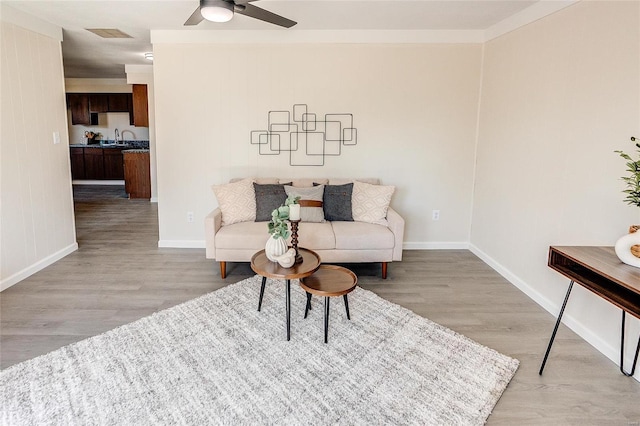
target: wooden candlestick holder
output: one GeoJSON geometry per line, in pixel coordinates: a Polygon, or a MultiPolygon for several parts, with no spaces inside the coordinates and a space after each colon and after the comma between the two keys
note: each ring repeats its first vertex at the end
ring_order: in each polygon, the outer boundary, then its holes
{"type": "Polygon", "coordinates": [[[291,238],[292,246],[295,250],[295,264],[302,263],[303,260],[302,257],[299,253],[298,246],[298,228],[300,221],[301,220],[290,220],[291,226],[291,238]]]}

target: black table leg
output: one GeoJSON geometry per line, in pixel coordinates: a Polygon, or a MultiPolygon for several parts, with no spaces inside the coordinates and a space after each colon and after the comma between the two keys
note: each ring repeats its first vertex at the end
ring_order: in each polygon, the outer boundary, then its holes
{"type": "Polygon", "coordinates": [[[343,297],[345,305],[346,313],[348,321],[349,319],[350,321],[350,313],[349,311],[348,298],[346,293],[343,297]]]}
{"type": "Polygon", "coordinates": [[[325,306],[324,327],[324,343],[328,343],[328,331],[329,317],[330,297],[325,297],[325,306]]]}
{"type": "Polygon", "coordinates": [[[265,290],[266,280],[267,280],[266,276],[264,277],[262,277],[262,281],[260,293],[258,308],[258,312],[259,310],[260,312],[263,299],[264,292],[265,290]]]}
{"type": "Polygon", "coordinates": [[[625,315],[626,313],[623,309],[622,312],[621,338],[620,363],[620,371],[626,376],[630,377],[634,375],[640,351],[640,336],[638,342],[635,353],[634,360],[632,364],[632,368],[628,374],[624,369],[624,346],[625,324],[625,315]]]}
{"type": "Polygon", "coordinates": [[[306,319],[308,314],[308,312],[311,308],[311,302],[312,294],[308,292],[306,292],[307,300],[305,310],[304,318],[306,319]]]}
{"type": "Polygon", "coordinates": [[[542,363],[539,371],[539,375],[542,375],[547,359],[554,341],[562,317],[572,289],[574,281],[572,280],[567,291],[563,304],[558,317],[553,331],[542,363]]]}
{"type": "Polygon", "coordinates": [[[291,340],[290,339],[290,313],[291,315],[290,308],[290,294],[291,292],[290,281],[288,278],[286,281],[286,319],[287,337],[287,341],[291,340]]]}

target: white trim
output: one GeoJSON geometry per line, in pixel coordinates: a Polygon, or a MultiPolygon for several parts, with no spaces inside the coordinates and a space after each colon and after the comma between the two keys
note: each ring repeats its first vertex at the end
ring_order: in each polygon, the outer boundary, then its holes
{"type": "Polygon", "coordinates": [[[126,181],[122,180],[72,180],[72,184],[75,185],[119,185],[124,186],[126,181]]]}
{"type": "Polygon", "coordinates": [[[203,240],[158,240],[158,248],[206,248],[206,242],[203,240]]]}
{"type": "Polygon", "coordinates": [[[166,43],[207,43],[240,44],[253,43],[266,44],[337,43],[341,44],[348,43],[411,44],[440,43],[483,43],[485,38],[485,30],[331,30],[300,30],[290,29],[286,31],[278,30],[151,30],[151,44],[166,43]]]}
{"type": "Polygon", "coordinates": [[[0,282],[0,292],[16,284],[59,260],[78,249],[78,244],[76,242],[72,244],[45,258],[1,281],[0,282]]]}
{"type": "Polygon", "coordinates": [[[34,16],[18,10],[0,2],[0,18],[1,20],[54,39],[61,42],[63,41],[63,35],[61,27],[42,20],[34,16]]]}
{"type": "Polygon", "coordinates": [[[145,65],[129,64],[125,64],[125,73],[127,74],[131,73],[142,74],[153,74],[153,65],[145,65]]]}
{"type": "MultiPolygon", "coordinates": [[[[469,250],[497,272],[556,318],[560,310],[560,305],[556,302],[551,301],[540,293],[534,288],[474,245],[470,244],[469,250]]],[[[574,332],[617,365],[619,365],[619,348],[612,346],[590,330],[574,317],[565,311],[562,322],[574,332]]],[[[640,382],[640,371],[633,377],[640,382]]]]}
{"type": "Polygon", "coordinates": [[[403,242],[403,250],[437,250],[442,249],[446,250],[453,249],[469,249],[469,242],[403,242]]]}
{"type": "Polygon", "coordinates": [[[158,198],[156,197],[152,197],[150,200],[151,203],[158,203],[158,198]]]}
{"type": "Polygon", "coordinates": [[[489,41],[552,14],[578,2],[580,0],[556,0],[552,1],[538,1],[529,7],[517,13],[502,21],[495,24],[484,31],[484,42],[489,41]]]}

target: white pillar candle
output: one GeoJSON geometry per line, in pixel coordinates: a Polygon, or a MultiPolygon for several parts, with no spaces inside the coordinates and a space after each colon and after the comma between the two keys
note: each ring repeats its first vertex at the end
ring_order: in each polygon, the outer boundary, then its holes
{"type": "Polygon", "coordinates": [[[300,220],[300,204],[293,204],[289,205],[289,219],[293,221],[300,220]]]}

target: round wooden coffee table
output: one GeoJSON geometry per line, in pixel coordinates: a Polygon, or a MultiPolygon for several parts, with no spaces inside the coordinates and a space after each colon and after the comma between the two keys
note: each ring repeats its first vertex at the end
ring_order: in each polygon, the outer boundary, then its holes
{"type": "Polygon", "coordinates": [[[276,262],[270,261],[266,256],[264,249],[254,254],[251,260],[251,266],[252,270],[263,277],[261,287],[258,308],[260,312],[267,278],[286,280],[286,322],[287,340],[290,341],[290,316],[291,312],[290,305],[290,279],[302,279],[311,275],[320,267],[321,261],[320,256],[312,250],[302,248],[298,248],[299,253],[302,257],[302,262],[295,264],[289,268],[283,268],[276,262]]]}
{"type": "Polygon", "coordinates": [[[312,294],[325,297],[324,330],[324,342],[328,343],[328,334],[329,312],[330,297],[343,296],[347,317],[350,321],[350,317],[347,294],[354,290],[357,285],[357,277],[353,272],[346,268],[334,265],[321,265],[317,271],[312,275],[300,280],[300,286],[307,292],[307,301],[304,318],[306,318],[309,310],[311,309],[311,302],[312,294]]]}

